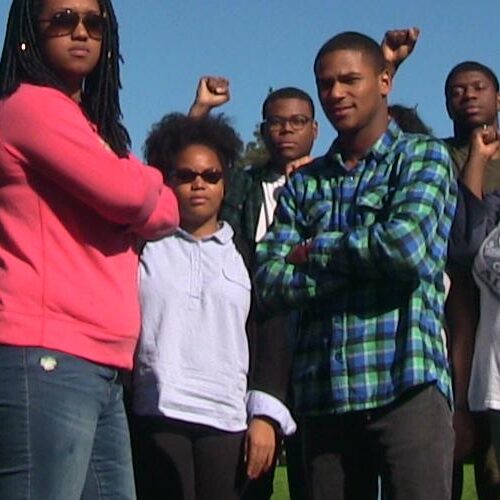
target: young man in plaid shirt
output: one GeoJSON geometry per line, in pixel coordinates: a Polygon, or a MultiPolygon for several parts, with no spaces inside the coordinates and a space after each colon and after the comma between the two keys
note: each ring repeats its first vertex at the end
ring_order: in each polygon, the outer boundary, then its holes
{"type": "Polygon", "coordinates": [[[404,134],[389,117],[386,104],[392,81],[378,43],[359,33],[346,32],[332,38],[320,49],[314,65],[320,104],[339,135],[326,155],[297,171],[283,189],[271,231],[257,247],[257,278],[263,300],[271,309],[302,308],[301,331],[295,354],[293,374],[297,411],[305,417],[305,451],[312,499],[376,499],[379,474],[389,498],[442,500],[450,497],[453,445],[450,378],[442,332],[444,292],[443,278],[448,235],[455,208],[456,186],[446,146],[427,136],[404,134]]]}

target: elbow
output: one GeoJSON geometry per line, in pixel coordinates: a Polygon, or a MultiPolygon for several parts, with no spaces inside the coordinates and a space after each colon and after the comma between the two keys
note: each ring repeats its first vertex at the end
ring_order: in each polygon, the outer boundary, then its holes
{"type": "Polygon", "coordinates": [[[134,224],[141,224],[148,220],[155,211],[161,199],[161,189],[152,189],[145,186],[145,188],[134,193],[131,193],[128,200],[126,211],[129,223],[134,224]]]}

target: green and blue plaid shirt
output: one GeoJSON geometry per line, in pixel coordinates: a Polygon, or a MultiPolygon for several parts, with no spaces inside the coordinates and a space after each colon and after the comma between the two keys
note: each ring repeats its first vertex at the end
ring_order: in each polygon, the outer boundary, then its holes
{"type": "Polygon", "coordinates": [[[443,274],[446,260],[447,240],[456,204],[456,185],[448,152],[441,142],[426,136],[405,134],[391,121],[386,132],[354,169],[346,170],[335,142],[327,154],[295,173],[282,192],[271,230],[257,247],[258,270],[256,278],[263,301],[272,308],[302,308],[301,331],[296,349],[293,374],[297,411],[306,414],[329,414],[376,408],[392,402],[407,389],[426,383],[434,383],[451,403],[451,387],[442,329],[444,295],[443,274]],[[308,264],[297,266],[287,263],[285,259],[294,246],[305,241],[310,241],[308,264]]]}

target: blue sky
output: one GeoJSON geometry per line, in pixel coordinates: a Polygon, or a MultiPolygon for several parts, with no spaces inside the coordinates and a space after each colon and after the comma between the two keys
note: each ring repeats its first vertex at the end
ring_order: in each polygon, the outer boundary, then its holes
{"type": "MultiPolygon", "coordinates": [[[[446,75],[453,65],[463,60],[474,59],[490,66],[499,76],[500,72],[500,14],[497,0],[421,0],[417,2],[389,0],[361,0],[343,2],[328,0],[113,0],[120,24],[121,48],[125,61],[122,71],[123,90],[121,96],[125,123],[132,137],[134,151],[140,154],[142,144],[150,126],[164,114],[173,111],[186,111],[192,101],[199,76],[206,74],[226,75],[231,81],[232,101],[224,109],[245,141],[250,140],[256,123],[260,121],[260,106],[270,87],[297,86],[309,92],[317,104],[312,67],[315,54],[324,41],[340,31],[351,30],[361,31],[380,41],[388,28],[419,26],[422,32],[415,52],[398,73],[390,101],[417,106],[421,115],[440,137],[450,135],[452,130],[444,105],[443,86],[446,75]]],[[[320,136],[313,152],[318,155],[325,151],[335,134],[318,105],[317,113],[320,126],[320,136]]],[[[10,0],[0,0],[0,19],[6,20],[10,0]]],[[[1,25],[0,36],[3,41],[5,26],[1,25]]]]}

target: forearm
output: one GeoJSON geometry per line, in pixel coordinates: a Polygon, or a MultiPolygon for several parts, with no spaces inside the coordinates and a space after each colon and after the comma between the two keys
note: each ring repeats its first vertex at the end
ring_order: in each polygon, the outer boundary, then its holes
{"type": "Polygon", "coordinates": [[[487,163],[487,161],[477,155],[474,156],[470,155],[462,171],[461,179],[464,185],[479,199],[483,199],[483,185],[484,173],[487,163]]]}
{"type": "Polygon", "coordinates": [[[134,225],[128,228],[142,238],[148,240],[155,240],[166,236],[170,234],[176,229],[179,224],[179,212],[177,199],[172,191],[168,186],[164,185],[162,189],[156,206],[147,219],[143,222],[134,225]]]}
{"type": "Polygon", "coordinates": [[[449,243],[448,254],[450,260],[454,265],[470,268],[473,260],[479,248],[489,231],[489,216],[488,203],[477,197],[460,181],[457,200],[457,206],[452,226],[449,243]]]}
{"type": "MultiPolygon", "coordinates": [[[[391,198],[383,197],[380,205],[375,204],[374,214],[371,219],[342,231],[328,231],[314,237],[309,248],[309,261],[319,267],[327,268],[336,275],[373,279],[410,280],[424,276],[435,276],[437,267],[441,268],[445,257],[446,247],[455,206],[456,192],[456,183],[453,178],[448,156],[442,145],[423,143],[420,151],[408,152],[409,157],[403,160],[391,198]]],[[[364,196],[374,204],[375,195],[368,192],[364,196]]]]}
{"type": "Polygon", "coordinates": [[[453,372],[454,394],[456,408],[463,409],[468,408],[467,396],[471,370],[478,316],[478,301],[477,292],[472,278],[468,272],[456,271],[452,273],[452,284],[446,305],[446,315],[447,329],[449,338],[451,363],[453,372]]]}
{"type": "Polygon", "coordinates": [[[201,118],[209,114],[212,108],[211,106],[202,104],[196,101],[191,105],[191,106],[188,112],[188,115],[192,118],[201,118]]]}
{"type": "Polygon", "coordinates": [[[279,311],[302,308],[308,303],[321,300],[327,297],[331,297],[346,285],[347,281],[345,277],[335,276],[327,269],[323,268],[317,269],[307,265],[297,266],[287,263],[285,259],[268,260],[262,252],[257,258],[263,263],[258,267],[256,274],[256,281],[259,295],[266,306],[272,310],[279,311]]]}
{"type": "Polygon", "coordinates": [[[19,95],[15,94],[7,103],[1,118],[9,123],[9,127],[1,125],[1,139],[11,155],[29,171],[45,179],[94,210],[107,220],[122,225],[139,224],[147,220],[157,205],[163,185],[163,178],[158,170],[144,165],[132,156],[120,159],[102,140],[74,102],[62,93],[53,89],[41,87],[26,87],[19,95]]]}

